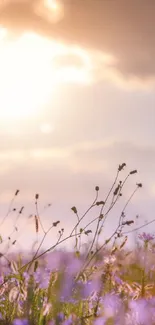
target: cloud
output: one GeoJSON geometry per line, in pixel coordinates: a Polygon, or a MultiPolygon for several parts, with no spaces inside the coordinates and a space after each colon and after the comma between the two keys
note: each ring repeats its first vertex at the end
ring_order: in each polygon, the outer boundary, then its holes
{"type": "Polygon", "coordinates": [[[12,29],[15,28],[19,33],[26,29],[34,30],[52,38],[63,40],[67,43],[74,43],[91,50],[95,50],[112,55],[116,58],[115,62],[111,63],[111,68],[116,69],[127,81],[130,77],[140,79],[144,82],[148,79],[151,81],[155,74],[155,64],[154,60],[155,52],[155,40],[154,36],[155,30],[155,0],[132,0],[128,1],[116,0],[112,1],[100,0],[81,0],[67,1],[64,1],[64,18],[56,24],[52,24],[46,17],[45,13],[41,16],[36,14],[33,10],[33,2],[27,1],[20,1],[17,3],[13,1],[6,5],[1,12],[0,16],[2,24],[12,29]]]}
{"type": "MultiPolygon", "coordinates": [[[[146,183],[152,184],[152,173],[154,169],[155,159],[155,146],[146,146],[128,142],[118,142],[110,140],[112,141],[94,141],[84,142],[56,148],[46,148],[26,150],[8,150],[0,154],[0,160],[2,168],[6,166],[9,157],[10,159],[10,168],[6,173],[2,173],[1,176],[2,187],[7,188],[8,184],[4,184],[3,181],[6,182],[6,174],[7,176],[7,183],[15,182],[15,175],[18,175],[16,183],[17,186],[20,182],[24,189],[29,188],[29,181],[33,181],[33,187],[37,188],[37,184],[42,187],[46,197],[46,189],[43,185],[49,184],[51,179],[53,186],[57,187],[56,183],[63,180],[65,182],[73,177],[77,178],[80,183],[80,178],[91,177],[92,181],[96,177],[99,182],[99,177],[103,177],[107,174],[109,179],[111,180],[120,163],[126,162],[128,171],[138,168],[139,175],[135,177],[141,181],[146,180],[146,183]],[[40,176],[38,179],[38,172],[40,176]]],[[[65,193],[64,187],[60,192],[65,193]]]]}

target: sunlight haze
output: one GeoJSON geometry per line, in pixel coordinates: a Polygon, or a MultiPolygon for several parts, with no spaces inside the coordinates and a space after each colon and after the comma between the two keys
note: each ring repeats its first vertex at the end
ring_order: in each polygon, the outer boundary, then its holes
{"type": "MultiPolygon", "coordinates": [[[[21,191],[14,204],[19,209],[24,205],[23,215],[18,221],[18,235],[17,248],[23,247],[29,238],[29,248],[35,239],[34,219],[27,216],[36,214],[34,200],[35,194],[39,192],[39,211],[43,211],[44,204],[52,203],[50,209],[45,209],[42,218],[47,229],[53,221],[60,220],[67,233],[75,223],[75,216],[70,209],[75,205],[79,210],[79,214],[85,211],[94,198],[95,186],[99,186],[101,199],[104,199],[114,179],[119,163],[127,163],[126,172],[136,168],[139,172],[128,181],[119,203],[109,217],[105,230],[108,235],[117,225],[121,204],[124,204],[137,182],[142,182],[144,186],[134,197],[126,213],[129,218],[134,218],[139,213],[138,225],[154,218],[155,202],[155,72],[154,56],[155,52],[155,0],[37,0],[7,0],[0,2],[0,167],[1,187],[0,191],[1,209],[1,219],[6,213],[10,202],[17,188],[21,191]],[[26,231],[20,231],[20,227],[26,231]]],[[[14,223],[15,213],[11,211],[2,227],[7,239],[14,223]]],[[[133,244],[134,234],[131,234],[129,242],[133,244]]],[[[46,247],[51,239],[51,234],[46,241],[46,247]]],[[[92,214],[86,220],[91,221],[92,214]]],[[[121,177],[125,176],[124,170],[121,177]]]]}

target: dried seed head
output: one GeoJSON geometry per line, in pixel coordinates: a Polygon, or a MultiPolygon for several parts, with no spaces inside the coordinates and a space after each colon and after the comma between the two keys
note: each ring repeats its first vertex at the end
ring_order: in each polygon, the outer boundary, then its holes
{"type": "Polygon", "coordinates": [[[105,203],[104,201],[97,201],[96,204],[97,206],[102,205],[106,204],[105,203]]]}
{"type": "Polygon", "coordinates": [[[105,217],[103,216],[105,215],[101,214],[100,213],[99,220],[101,220],[105,217]]]}
{"type": "Polygon", "coordinates": [[[90,232],[91,233],[93,232],[91,230],[89,230],[85,231],[85,233],[87,236],[90,232]]]}
{"type": "Polygon", "coordinates": [[[57,222],[53,222],[53,227],[55,227],[61,222],[59,221],[55,221],[57,222]]]}
{"type": "Polygon", "coordinates": [[[124,222],[123,221],[122,225],[128,225],[128,226],[132,224],[133,223],[135,222],[133,220],[129,220],[124,222]]]}
{"type": "Polygon", "coordinates": [[[99,191],[99,186],[96,186],[95,189],[97,191],[99,191]]]}
{"type": "Polygon", "coordinates": [[[118,170],[119,171],[123,170],[126,165],[126,163],[121,163],[123,164],[119,165],[118,170]]]}
{"type": "Polygon", "coordinates": [[[19,191],[20,190],[16,190],[15,195],[16,197],[18,195],[19,191]]]}
{"type": "Polygon", "coordinates": [[[35,214],[35,225],[36,233],[38,233],[39,229],[39,225],[38,218],[35,214]]]}
{"type": "Polygon", "coordinates": [[[24,208],[24,206],[22,206],[19,212],[19,214],[22,214],[22,212],[24,208]]]}
{"type": "Polygon", "coordinates": [[[34,267],[34,271],[35,273],[38,267],[39,263],[38,261],[35,261],[34,267]]]}
{"type": "Polygon", "coordinates": [[[76,215],[77,213],[77,209],[74,205],[71,209],[76,215]]]}
{"type": "Polygon", "coordinates": [[[136,171],[138,170],[132,170],[130,173],[130,175],[132,175],[138,172],[136,171]]]}
{"type": "Polygon", "coordinates": [[[136,185],[140,188],[142,188],[142,183],[137,183],[136,185]]]}
{"type": "Polygon", "coordinates": [[[117,195],[120,188],[120,184],[119,184],[114,191],[113,194],[115,197],[117,195]]]}
{"type": "Polygon", "coordinates": [[[36,200],[40,199],[39,198],[39,194],[36,194],[35,197],[36,200]]]}

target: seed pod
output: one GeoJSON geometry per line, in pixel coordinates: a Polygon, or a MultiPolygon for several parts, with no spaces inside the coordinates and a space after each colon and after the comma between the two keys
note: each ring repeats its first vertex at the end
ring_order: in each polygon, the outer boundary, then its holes
{"type": "Polygon", "coordinates": [[[35,197],[36,200],[38,200],[39,196],[39,194],[36,194],[35,197]]]}
{"type": "Polygon", "coordinates": [[[39,229],[39,225],[38,218],[35,214],[35,225],[36,233],[38,233],[39,229]]]}

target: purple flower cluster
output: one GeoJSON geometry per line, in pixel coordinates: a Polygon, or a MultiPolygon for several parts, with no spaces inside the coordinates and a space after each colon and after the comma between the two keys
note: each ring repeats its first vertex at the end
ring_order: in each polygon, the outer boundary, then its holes
{"type": "MultiPolygon", "coordinates": [[[[87,269],[77,278],[83,264],[80,258],[68,253],[65,258],[61,253],[62,260],[62,264],[59,258],[59,270],[55,271],[55,268],[50,269],[49,264],[40,264],[34,271],[24,272],[20,274],[10,275],[9,280],[4,287],[2,286],[0,297],[0,321],[6,323],[7,319],[12,319],[12,314],[15,310],[14,320],[8,324],[13,325],[29,325],[34,324],[57,325],[81,325],[86,320],[87,323],[93,325],[105,325],[109,324],[122,325],[155,325],[155,291],[154,280],[155,276],[154,259],[150,262],[145,258],[145,270],[143,288],[142,287],[142,261],[137,259],[133,262],[131,259],[131,264],[126,265],[123,258],[124,265],[120,266],[115,255],[115,263],[107,263],[104,255],[99,265],[95,268],[91,267],[87,269]],[[137,262],[140,272],[137,274],[134,268],[137,262]],[[8,310],[10,310],[10,314],[8,318],[8,310]],[[130,273],[127,271],[130,267],[130,273]],[[135,273],[137,278],[135,279],[135,273]]],[[[143,233],[138,237],[146,243],[154,239],[153,235],[143,233]]],[[[143,257],[142,252],[146,253],[147,250],[142,247],[140,249],[140,256],[143,257]]],[[[3,284],[4,277],[2,274],[0,281],[3,284]]]]}
{"type": "Polygon", "coordinates": [[[138,238],[143,241],[145,242],[149,242],[153,240],[154,240],[155,236],[155,235],[148,233],[143,232],[143,233],[138,235],[138,238]]]}

